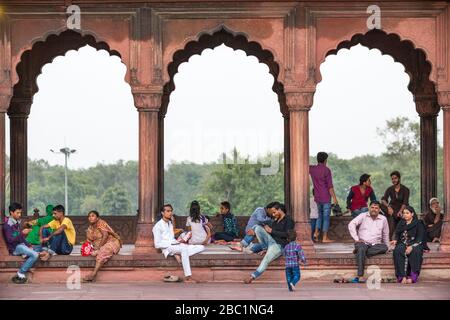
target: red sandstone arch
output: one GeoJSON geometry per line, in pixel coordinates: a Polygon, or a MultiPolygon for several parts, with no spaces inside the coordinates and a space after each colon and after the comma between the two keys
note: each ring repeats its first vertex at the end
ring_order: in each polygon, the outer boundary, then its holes
{"type": "Polygon", "coordinates": [[[425,51],[415,47],[413,42],[409,40],[402,40],[399,35],[392,33],[389,34],[382,30],[377,29],[373,29],[364,34],[359,33],[354,35],[350,40],[344,40],[334,49],[328,51],[325,56],[337,54],[340,49],[349,49],[355,45],[360,44],[371,49],[378,49],[383,54],[391,56],[395,61],[401,63],[405,68],[405,72],[409,75],[410,79],[408,86],[408,90],[413,94],[416,105],[416,110],[420,116],[421,138],[421,144],[420,148],[421,156],[421,206],[422,212],[428,207],[427,203],[430,198],[437,196],[437,127],[436,118],[440,110],[437,100],[437,96],[435,88],[435,84],[430,78],[432,68],[432,64],[427,58],[425,51]]]}
{"type": "Polygon", "coordinates": [[[66,30],[58,34],[50,34],[44,40],[36,42],[27,50],[22,53],[20,60],[16,67],[16,71],[19,79],[13,88],[13,95],[7,112],[10,118],[11,141],[10,142],[11,153],[10,164],[11,179],[10,190],[10,197],[11,201],[16,201],[23,204],[26,213],[27,197],[27,121],[30,110],[34,94],[39,90],[36,81],[38,75],[42,72],[42,67],[48,63],[52,62],[54,58],[62,55],[71,50],[77,50],[82,47],[89,45],[98,50],[105,50],[111,55],[121,57],[118,51],[112,50],[106,42],[101,41],[97,41],[96,37],[90,34],[84,34],[71,30],[66,30]]]}
{"type": "MultiPolygon", "coordinates": [[[[44,40],[36,42],[27,50],[22,53],[19,62],[16,66],[18,81],[14,84],[13,91],[13,95],[12,100],[15,97],[32,97],[38,90],[36,81],[37,77],[42,71],[42,67],[48,63],[50,63],[57,57],[62,55],[71,50],[77,50],[87,45],[91,46],[98,50],[105,50],[112,56],[117,56],[121,58],[119,52],[112,50],[106,42],[98,41],[94,35],[88,34],[83,34],[69,29],[57,34],[49,34],[44,40]]],[[[10,110],[12,113],[14,110],[10,110]]]]}
{"type": "Polygon", "coordinates": [[[277,95],[280,106],[280,111],[284,119],[284,160],[285,170],[284,179],[285,203],[289,204],[289,198],[290,192],[289,188],[290,174],[289,154],[290,150],[289,131],[289,114],[283,85],[278,79],[279,72],[280,68],[271,51],[265,49],[257,42],[248,40],[244,34],[233,32],[222,25],[218,30],[211,32],[201,33],[197,40],[191,41],[186,44],[183,49],[177,50],[173,55],[172,61],[168,64],[167,69],[170,79],[163,87],[163,94],[161,100],[161,108],[159,114],[160,119],[159,128],[159,193],[159,205],[162,205],[164,198],[164,129],[164,120],[170,99],[170,94],[175,90],[174,77],[177,72],[180,65],[189,60],[191,56],[202,53],[205,49],[212,49],[223,44],[235,50],[242,50],[249,56],[251,55],[256,57],[260,63],[266,64],[269,68],[269,72],[274,78],[272,89],[277,95]]]}

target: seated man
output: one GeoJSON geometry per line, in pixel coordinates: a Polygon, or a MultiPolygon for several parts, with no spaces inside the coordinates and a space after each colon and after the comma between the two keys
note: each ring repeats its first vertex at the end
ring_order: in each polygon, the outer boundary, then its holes
{"type": "Polygon", "coordinates": [[[22,284],[27,282],[26,274],[33,266],[39,257],[39,253],[33,250],[30,244],[26,241],[25,236],[32,229],[22,230],[20,220],[22,212],[22,206],[17,203],[12,203],[9,207],[9,212],[10,216],[3,225],[3,232],[8,249],[10,255],[19,256],[25,256],[27,260],[22,265],[15,276],[11,280],[17,284],[22,284]]]}
{"type": "Polygon", "coordinates": [[[443,213],[442,213],[439,201],[437,198],[432,198],[429,202],[430,207],[427,213],[423,218],[424,223],[426,228],[426,237],[428,242],[439,242],[440,238],[443,221],[443,213]]]}
{"type": "MultiPolygon", "coordinates": [[[[30,243],[35,251],[42,252],[42,246],[40,240],[40,227],[49,223],[53,220],[53,205],[49,204],[46,208],[47,215],[43,217],[37,217],[37,219],[29,221],[26,225],[32,228],[31,229],[26,238],[27,242],[30,243]]],[[[44,255],[41,259],[45,261],[48,257],[45,250],[44,255]]]]}
{"type": "Polygon", "coordinates": [[[192,245],[180,243],[175,239],[172,221],[173,207],[169,204],[165,204],[162,209],[162,217],[155,225],[152,230],[154,238],[154,244],[156,249],[161,249],[166,259],[168,255],[174,256],[181,255],[181,261],[185,277],[185,282],[198,282],[192,278],[192,275],[189,257],[204,250],[204,245],[192,245]]]}
{"type": "Polygon", "coordinates": [[[356,217],[349,223],[348,228],[352,237],[355,242],[355,251],[358,267],[357,276],[351,281],[356,283],[363,282],[365,260],[366,256],[371,257],[378,254],[383,254],[387,252],[389,243],[389,227],[386,217],[380,214],[380,202],[376,201],[372,201],[370,205],[369,212],[361,214],[356,217]]]}
{"type": "Polygon", "coordinates": [[[227,242],[233,241],[234,239],[238,237],[238,229],[237,225],[236,218],[231,212],[231,207],[229,201],[223,201],[220,205],[220,214],[223,219],[223,224],[224,232],[216,232],[214,235],[214,240],[223,240],[227,242]]]}
{"type": "Polygon", "coordinates": [[[255,234],[254,228],[258,225],[262,226],[262,224],[270,222],[272,218],[270,214],[270,210],[276,205],[278,206],[281,204],[278,202],[273,202],[264,207],[259,207],[253,212],[248,221],[245,231],[245,236],[241,243],[237,245],[230,246],[231,249],[236,250],[242,252],[244,248],[249,247],[253,240],[254,240],[255,234]]]}
{"type": "Polygon", "coordinates": [[[376,197],[374,191],[371,186],[371,180],[369,174],[362,174],[359,180],[359,185],[352,186],[349,192],[347,199],[347,209],[351,210],[352,217],[356,217],[360,214],[368,211],[367,201],[370,197],[371,202],[375,201],[376,197]]]}
{"type": "Polygon", "coordinates": [[[243,281],[248,284],[259,277],[267,268],[270,263],[282,255],[284,247],[288,244],[288,231],[294,229],[294,222],[290,217],[286,215],[286,207],[282,204],[274,204],[270,209],[274,219],[270,227],[267,225],[261,226],[257,225],[254,230],[259,242],[267,247],[267,251],[256,271],[254,271],[248,278],[243,281]]]}
{"type": "Polygon", "coordinates": [[[41,242],[43,246],[43,250],[47,250],[50,255],[60,254],[61,255],[70,255],[76,240],[76,232],[71,220],[67,217],[65,217],[65,209],[63,205],[58,205],[53,208],[53,214],[54,220],[40,227],[39,233],[41,242]],[[53,233],[50,229],[54,230],[53,233]]]}

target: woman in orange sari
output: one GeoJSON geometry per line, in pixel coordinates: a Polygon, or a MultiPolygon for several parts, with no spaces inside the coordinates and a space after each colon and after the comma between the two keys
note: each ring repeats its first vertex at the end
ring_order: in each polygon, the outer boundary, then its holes
{"type": "Polygon", "coordinates": [[[117,254],[122,246],[122,242],[118,234],[116,234],[113,230],[104,220],[99,218],[99,213],[93,210],[88,213],[88,218],[90,225],[87,231],[87,240],[93,247],[91,255],[96,257],[96,262],[95,267],[92,273],[82,279],[86,282],[91,282],[95,281],[96,276],[100,268],[115,254],[117,254]]]}

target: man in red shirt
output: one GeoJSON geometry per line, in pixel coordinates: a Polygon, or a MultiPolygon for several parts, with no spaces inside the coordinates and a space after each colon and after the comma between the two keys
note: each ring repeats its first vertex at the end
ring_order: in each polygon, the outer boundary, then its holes
{"type": "Polygon", "coordinates": [[[368,212],[368,207],[367,202],[370,197],[371,202],[376,201],[376,197],[374,191],[371,186],[371,182],[370,175],[365,173],[360,177],[359,181],[359,185],[352,186],[349,192],[347,199],[347,207],[351,212],[353,218],[364,212],[368,212]]]}

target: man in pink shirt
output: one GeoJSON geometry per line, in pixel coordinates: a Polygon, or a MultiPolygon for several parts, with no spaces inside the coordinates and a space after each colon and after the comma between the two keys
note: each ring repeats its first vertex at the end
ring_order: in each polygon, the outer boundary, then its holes
{"type": "Polygon", "coordinates": [[[389,243],[389,229],[388,222],[385,216],[379,214],[381,210],[379,201],[372,201],[370,205],[369,212],[360,214],[349,223],[348,228],[351,235],[355,242],[355,251],[358,268],[357,278],[356,276],[351,282],[366,282],[363,278],[365,261],[366,256],[369,258],[378,254],[383,254],[387,252],[389,243]]]}

